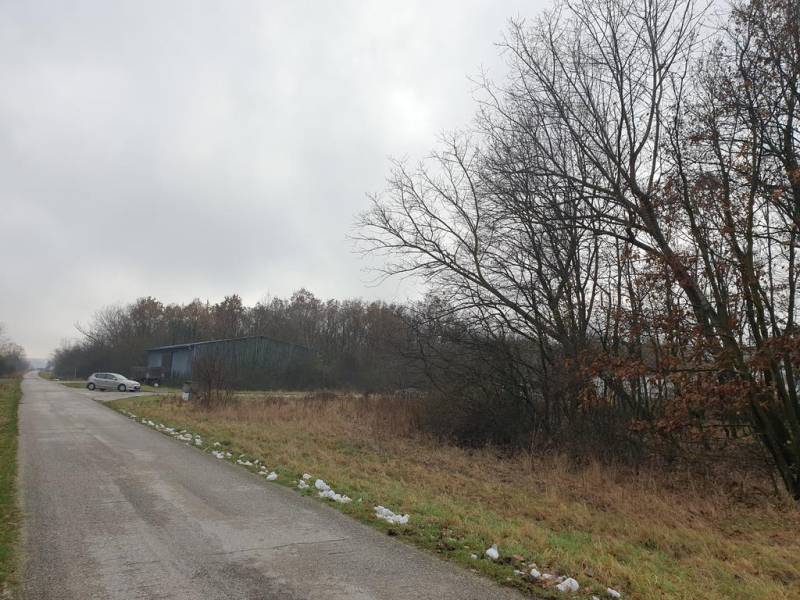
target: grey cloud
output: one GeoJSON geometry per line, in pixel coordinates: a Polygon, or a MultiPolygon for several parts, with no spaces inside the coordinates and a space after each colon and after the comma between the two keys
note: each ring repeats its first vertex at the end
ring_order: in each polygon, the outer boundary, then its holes
{"type": "Polygon", "coordinates": [[[0,187],[0,320],[33,357],[46,355],[62,338],[74,336],[73,321],[86,319],[100,306],[150,294],[167,301],[187,301],[194,297],[214,299],[237,291],[251,304],[266,294],[285,295],[303,285],[323,296],[354,296],[404,299],[415,290],[396,281],[372,288],[346,236],[355,214],[366,206],[365,193],[382,189],[390,155],[420,157],[434,145],[438,132],[467,124],[473,112],[468,76],[484,65],[501,74],[502,62],[495,47],[510,16],[535,13],[540,5],[521,1],[371,2],[97,2],[0,2],[0,187]]]}

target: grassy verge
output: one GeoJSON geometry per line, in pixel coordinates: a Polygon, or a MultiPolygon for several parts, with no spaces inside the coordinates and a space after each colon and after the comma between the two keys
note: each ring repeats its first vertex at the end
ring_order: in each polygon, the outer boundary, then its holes
{"type": "Polygon", "coordinates": [[[553,582],[535,581],[518,573],[534,562],[540,571],[577,578],[582,587],[577,597],[587,598],[593,593],[605,599],[607,586],[623,592],[623,598],[696,600],[795,599],[800,597],[800,511],[793,505],[763,497],[751,503],[733,499],[710,482],[616,469],[595,465],[578,468],[557,457],[532,455],[505,457],[489,450],[471,451],[438,443],[417,434],[411,418],[400,404],[353,397],[262,397],[250,393],[226,407],[206,412],[166,397],[132,398],[111,402],[113,407],[156,422],[202,435],[205,449],[220,447],[260,460],[279,473],[278,483],[293,486],[304,471],[327,481],[338,492],[354,498],[354,502],[337,506],[346,513],[420,547],[538,597],[564,597],[553,590],[553,582]],[[408,526],[393,526],[375,518],[372,507],[378,504],[412,516],[408,526]],[[494,563],[482,555],[491,543],[499,544],[502,559],[494,563]]]}
{"type": "Polygon", "coordinates": [[[16,553],[19,531],[19,515],[16,492],[17,410],[20,397],[20,378],[0,379],[0,597],[10,595],[11,588],[15,583],[15,572],[17,564],[16,553]]]}

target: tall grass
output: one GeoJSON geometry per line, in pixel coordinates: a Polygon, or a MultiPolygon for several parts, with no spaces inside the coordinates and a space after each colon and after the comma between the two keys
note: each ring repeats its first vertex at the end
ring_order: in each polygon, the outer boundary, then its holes
{"type": "MultiPolygon", "coordinates": [[[[716,507],[740,503],[792,506],[790,501],[768,476],[768,470],[755,470],[749,460],[738,467],[727,462],[722,470],[711,464],[699,469],[696,464],[676,464],[668,468],[660,461],[632,465],[601,463],[590,458],[567,457],[556,449],[533,445],[523,450],[490,447],[464,449],[448,442],[429,421],[431,412],[430,399],[420,395],[406,393],[384,394],[356,394],[324,390],[313,392],[250,392],[237,395],[206,412],[216,419],[238,423],[301,426],[306,433],[347,436],[373,445],[377,449],[411,443],[461,455],[474,462],[478,457],[487,457],[493,472],[540,474],[544,471],[557,471],[562,477],[570,477],[570,488],[586,482],[586,489],[594,489],[599,479],[606,484],[617,481],[628,490],[633,488],[658,495],[675,494],[674,502],[680,503],[688,499],[693,505],[705,498],[716,507]]],[[[162,405],[176,402],[175,396],[161,399],[162,405]]]]}

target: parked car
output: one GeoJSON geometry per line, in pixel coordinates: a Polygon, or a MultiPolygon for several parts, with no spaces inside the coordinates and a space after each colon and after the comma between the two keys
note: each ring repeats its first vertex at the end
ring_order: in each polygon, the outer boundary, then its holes
{"type": "Polygon", "coordinates": [[[117,390],[121,392],[130,391],[139,391],[141,386],[139,382],[127,378],[122,375],[114,373],[94,373],[88,378],[86,386],[89,390],[99,389],[103,391],[112,390],[117,390]]]}

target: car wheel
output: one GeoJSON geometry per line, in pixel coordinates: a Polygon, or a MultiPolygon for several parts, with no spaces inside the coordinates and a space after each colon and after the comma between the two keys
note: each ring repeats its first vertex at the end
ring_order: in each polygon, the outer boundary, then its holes
{"type": "Polygon", "coordinates": [[[96,387],[94,383],[91,382],[87,384],[87,388],[91,391],[95,390],[95,386],[96,387]]]}
{"type": "Polygon", "coordinates": [[[127,389],[125,384],[121,384],[116,388],[121,392],[125,392],[127,389]]]}

